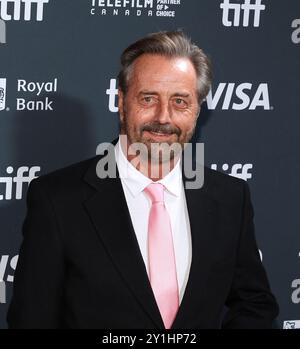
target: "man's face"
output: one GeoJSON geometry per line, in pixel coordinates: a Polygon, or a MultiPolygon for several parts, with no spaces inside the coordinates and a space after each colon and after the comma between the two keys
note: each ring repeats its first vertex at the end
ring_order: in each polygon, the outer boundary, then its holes
{"type": "Polygon", "coordinates": [[[167,143],[170,145],[176,142],[182,145],[190,140],[194,132],[199,111],[199,106],[197,96],[197,78],[195,70],[189,59],[185,58],[169,58],[158,55],[143,54],[134,62],[129,81],[126,96],[119,90],[119,108],[121,127],[121,133],[127,135],[129,144],[140,142],[144,143],[150,152],[151,143],[167,143]]]}

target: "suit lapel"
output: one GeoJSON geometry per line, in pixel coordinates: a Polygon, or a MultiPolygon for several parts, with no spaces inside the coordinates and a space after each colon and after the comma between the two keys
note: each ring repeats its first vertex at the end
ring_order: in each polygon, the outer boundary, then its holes
{"type": "Polygon", "coordinates": [[[101,241],[119,273],[141,306],[152,320],[157,328],[163,328],[163,324],[151,287],[143,260],[132,224],[121,182],[119,178],[111,179],[112,178],[99,179],[96,174],[96,164],[93,164],[86,173],[85,180],[96,189],[93,195],[85,202],[85,206],[90,218],[94,225],[101,241]]]}
{"type": "Polygon", "coordinates": [[[214,244],[215,221],[214,219],[217,207],[217,203],[207,192],[207,188],[205,185],[200,189],[185,189],[186,199],[190,223],[192,243],[192,259],[189,276],[184,295],[178,312],[172,328],[186,328],[190,324],[194,324],[192,309],[199,309],[203,308],[202,304],[203,300],[203,292],[205,291],[206,285],[207,270],[209,270],[210,256],[210,249],[214,244]]]}

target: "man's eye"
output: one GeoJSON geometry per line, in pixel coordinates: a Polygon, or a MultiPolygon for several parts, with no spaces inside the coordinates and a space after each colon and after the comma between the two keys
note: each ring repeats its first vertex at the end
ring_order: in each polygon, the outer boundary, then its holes
{"type": "Polygon", "coordinates": [[[146,103],[150,103],[151,102],[153,98],[149,96],[144,97],[143,99],[146,103]]]}
{"type": "Polygon", "coordinates": [[[186,104],[186,103],[183,99],[179,98],[175,98],[175,104],[181,107],[185,106],[186,104]]]}

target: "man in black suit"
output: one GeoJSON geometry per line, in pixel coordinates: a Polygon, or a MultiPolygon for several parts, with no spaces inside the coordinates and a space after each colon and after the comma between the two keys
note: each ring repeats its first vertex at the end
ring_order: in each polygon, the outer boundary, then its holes
{"type": "Polygon", "coordinates": [[[187,189],[187,177],[182,165],[183,157],[181,151],[193,135],[202,102],[208,93],[211,82],[210,64],[206,55],[181,32],[159,32],[147,36],[128,47],[121,56],[122,69],[119,75],[119,105],[121,137],[113,143],[108,161],[116,165],[116,175],[105,176],[101,164],[106,155],[100,155],[82,162],[40,177],[31,182],[27,197],[28,210],[23,229],[24,237],[15,274],[14,293],[8,314],[9,328],[143,328],[147,329],[254,328],[270,328],[278,312],[278,306],[270,290],[266,274],[261,262],[254,234],[253,213],[248,186],[244,181],[217,172],[204,167],[204,184],[199,188],[187,189]],[[166,157],[163,150],[153,151],[161,144],[181,146],[166,157]],[[132,144],[139,144],[146,151],[133,155],[129,150],[132,144]],[[149,187],[161,190],[162,199],[149,192],[149,187]],[[170,168],[164,173],[166,163],[170,168]]]}

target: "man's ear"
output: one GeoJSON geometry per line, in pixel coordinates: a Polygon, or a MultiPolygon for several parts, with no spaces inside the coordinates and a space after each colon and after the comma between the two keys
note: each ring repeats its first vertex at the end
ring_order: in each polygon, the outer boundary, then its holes
{"type": "Polygon", "coordinates": [[[123,122],[124,116],[124,94],[119,87],[118,92],[118,107],[119,111],[120,121],[123,122]]]}

